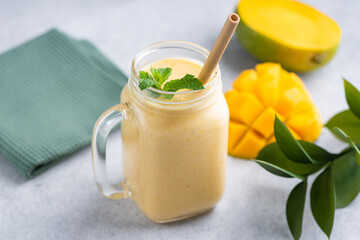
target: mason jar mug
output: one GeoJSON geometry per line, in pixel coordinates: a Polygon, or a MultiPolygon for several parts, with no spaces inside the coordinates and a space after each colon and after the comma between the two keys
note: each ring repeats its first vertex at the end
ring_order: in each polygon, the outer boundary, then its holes
{"type": "Polygon", "coordinates": [[[222,90],[221,74],[218,66],[212,77],[203,90],[187,90],[175,92],[168,92],[153,88],[149,88],[142,91],[139,88],[139,71],[150,63],[167,58],[184,58],[204,64],[209,52],[205,49],[193,43],[177,41],[168,41],[154,44],[140,51],[133,60],[130,71],[130,77],[121,94],[121,103],[105,111],[95,124],[92,142],[92,156],[95,180],[99,190],[107,197],[114,199],[132,198],[147,217],[158,223],[174,221],[200,214],[213,208],[223,195],[225,182],[229,112],[222,90]],[[123,180],[117,184],[110,184],[107,171],[105,153],[107,137],[113,127],[121,122],[122,141],[122,172],[123,180]],[[171,100],[160,96],[172,95],[171,100]]]}

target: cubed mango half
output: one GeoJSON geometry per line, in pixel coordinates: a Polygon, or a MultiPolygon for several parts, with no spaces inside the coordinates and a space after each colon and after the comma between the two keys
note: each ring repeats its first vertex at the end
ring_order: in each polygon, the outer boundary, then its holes
{"type": "Polygon", "coordinates": [[[255,158],[261,149],[268,144],[275,141],[273,127],[275,115],[286,124],[290,131],[296,139],[302,139],[308,141],[315,141],[321,132],[322,126],[322,121],[320,113],[301,79],[294,73],[290,73],[281,68],[280,64],[272,63],[259,64],[253,69],[243,71],[233,83],[234,89],[225,93],[230,112],[229,138],[228,151],[231,155],[242,158],[255,158]]]}

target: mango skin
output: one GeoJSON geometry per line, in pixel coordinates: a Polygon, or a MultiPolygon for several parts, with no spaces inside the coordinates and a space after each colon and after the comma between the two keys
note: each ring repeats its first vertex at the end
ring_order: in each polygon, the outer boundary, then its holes
{"type": "Polygon", "coordinates": [[[240,21],[236,30],[236,34],[240,42],[248,52],[257,58],[262,61],[276,62],[281,64],[283,68],[287,69],[288,71],[305,72],[314,70],[328,63],[333,57],[337,51],[338,45],[332,48],[322,51],[318,51],[295,48],[281,44],[251,29],[240,16],[240,21]]]}

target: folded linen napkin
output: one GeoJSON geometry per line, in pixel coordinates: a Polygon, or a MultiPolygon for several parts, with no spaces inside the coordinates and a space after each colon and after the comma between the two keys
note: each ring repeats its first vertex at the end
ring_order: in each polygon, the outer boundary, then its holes
{"type": "Polygon", "coordinates": [[[104,110],[120,102],[120,93],[128,78],[89,42],[82,40],[75,40],[55,29],[50,31],[0,55],[0,154],[13,164],[21,173],[30,178],[40,173],[65,156],[72,153],[89,144],[91,140],[93,127],[97,119],[104,110]]]}

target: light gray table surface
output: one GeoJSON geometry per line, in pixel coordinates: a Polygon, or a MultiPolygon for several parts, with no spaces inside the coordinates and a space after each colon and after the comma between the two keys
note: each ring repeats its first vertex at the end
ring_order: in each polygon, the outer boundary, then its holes
{"type": "MultiPolygon", "coordinates": [[[[223,198],[213,211],[192,219],[163,225],[154,223],[147,219],[130,199],[119,201],[106,199],[97,190],[93,181],[90,146],[80,151],[33,179],[27,180],[14,169],[4,158],[0,156],[0,239],[187,239],[292,239],[285,218],[285,203],[290,190],[299,181],[277,177],[270,174],[253,162],[228,157],[226,192],[223,198]]],[[[91,41],[127,74],[131,60],[140,49],[154,42],[166,40],[186,40],[211,48],[229,12],[233,10],[236,4],[234,0],[197,1],[193,0],[169,1],[81,0],[77,1],[19,0],[0,0],[0,52],[3,52],[51,28],[55,27],[77,38],[83,38],[91,41]]],[[[301,75],[326,121],[335,113],[346,108],[341,75],[347,78],[360,88],[360,26],[360,1],[356,0],[337,1],[333,0],[305,0],[336,20],[342,28],[342,42],[335,58],[326,66],[314,72],[301,75]]],[[[224,90],[230,89],[232,81],[242,70],[253,67],[258,61],[246,53],[234,37],[231,42],[220,64],[223,78],[224,90]]],[[[345,208],[336,211],[332,239],[360,239],[360,196],[352,204],[345,208]]],[[[308,198],[304,216],[303,239],[327,239],[312,218],[308,198]]],[[[335,152],[344,146],[325,129],[317,143],[335,152]]],[[[117,131],[110,138],[108,155],[115,157],[120,154],[120,135],[117,131]]]]}

